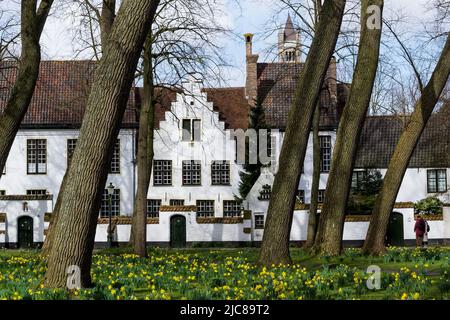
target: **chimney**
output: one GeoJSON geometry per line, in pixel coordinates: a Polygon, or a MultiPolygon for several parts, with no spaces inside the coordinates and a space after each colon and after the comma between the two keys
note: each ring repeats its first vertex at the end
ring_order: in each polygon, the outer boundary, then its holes
{"type": "Polygon", "coordinates": [[[327,71],[326,79],[326,83],[330,92],[330,97],[332,102],[337,103],[337,67],[336,58],[333,56],[330,61],[328,70],[327,71]]]}
{"type": "Polygon", "coordinates": [[[246,79],[246,96],[250,106],[254,106],[256,102],[257,96],[257,64],[259,56],[255,54],[253,54],[252,50],[252,46],[253,34],[249,33],[244,35],[246,44],[246,66],[247,64],[246,71],[247,72],[246,79]]]}

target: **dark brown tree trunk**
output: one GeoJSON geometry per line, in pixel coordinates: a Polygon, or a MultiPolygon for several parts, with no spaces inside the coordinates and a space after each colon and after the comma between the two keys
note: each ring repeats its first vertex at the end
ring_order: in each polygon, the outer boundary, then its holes
{"type": "Polygon", "coordinates": [[[115,17],[116,5],[116,0],[103,0],[100,21],[99,21],[101,33],[101,38],[102,52],[105,47],[113,25],[115,17]]]}
{"type": "Polygon", "coordinates": [[[367,11],[368,7],[374,5],[380,8],[382,13],[383,5],[383,0],[363,0],[361,7],[361,33],[357,63],[349,97],[340,119],[335,148],[333,154],[331,170],[328,179],[324,202],[322,207],[314,250],[315,252],[328,255],[339,255],[341,252],[345,213],[350,187],[355,156],[361,132],[369,106],[378,65],[381,35],[381,28],[368,28],[367,23],[371,15],[367,11]]]}
{"type": "Polygon", "coordinates": [[[320,104],[317,105],[315,112],[313,122],[313,172],[311,190],[311,200],[310,204],[308,224],[307,235],[307,240],[304,247],[308,249],[312,247],[314,243],[317,229],[318,221],[318,216],[317,212],[318,206],[318,195],[320,179],[320,142],[319,138],[320,116],[320,104]]]}
{"type": "Polygon", "coordinates": [[[102,57],[96,70],[94,80],[88,101],[77,145],[67,175],[67,180],[63,192],[59,194],[61,203],[59,211],[55,214],[59,215],[52,246],[48,260],[48,266],[44,283],[46,287],[65,287],[67,279],[67,267],[76,266],[80,271],[80,282],[82,287],[91,287],[91,279],[90,272],[96,227],[101,197],[105,185],[112,152],[129,96],[134,74],[146,36],[151,27],[151,22],[159,4],[159,0],[124,0],[120,8],[109,37],[102,57]]]}
{"type": "Polygon", "coordinates": [[[291,263],[289,252],[289,239],[296,194],[304,159],[315,108],[318,102],[319,92],[322,87],[329,63],[334,50],[342,21],[346,0],[326,0],[321,10],[319,24],[297,86],[292,107],[289,112],[283,144],[278,165],[278,171],[275,177],[272,194],[269,206],[259,261],[263,265],[270,267],[272,264],[291,263]]]}
{"type": "MultiPolygon", "coordinates": [[[[102,44],[102,48],[106,46],[106,43],[110,33],[115,17],[116,4],[116,0],[104,0],[102,6],[102,10],[100,20],[101,38],[102,44]]],[[[55,226],[58,220],[57,214],[55,213],[59,212],[60,200],[59,196],[56,203],[48,226],[47,233],[41,252],[42,257],[47,257],[51,249],[52,242],[54,235],[55,226]]],[[[66,172],[63,179],[59,192],[60,193],[64,191],[64,186],[67,174],[66,172]]]]}
{"type": "Polygon", "coordinates": [[[152,57],[152,41],[151,34],[148,35],[144,50],[144,71],[143,98],[140,112],[138,146],[137,163],[138,171],[138,181],[136,199],[131,228],[131,240],[135,254],[144,257],[147,255],[146,249],[147,227],[147,196],[149,187],[153,157],[154,118],[154,95],[152,57]]]}
{"type": "Polygon", "coordinates": [[[27,111],[32,98],[38,77],[41,57],[40,46],[39,41],[52,4],[53,0],[42,1],[36,13],[36,0],[22,0],[21,7],[21,58],[18,67],[18,73],[4,112],[0,116],[0,177],[2,175],[6,161],[20,125],[27,111]]]}
{"type": "MultiPolygon", "coordinates": [[[[56,215],[56,212],[59,212],[61,203],[61,199],[62,198],[58,197],[50,219],[46,237],[45,238],[41,251],[41,256],[45,258],[47,258],[48,254],[50,253],[53,242],[54,234],[55,227],[58,221],[58,215],[56,215]]],[[[59,192],[60,193],[64,192],[65,184],[66,184],[67,170],[63,178],[61,186],[59,192]]]]}
{"type": "Polygon", "coordinates": [[[379,255],[385,251],[385,238],[390,216],[393,210],[400,187],[411,157],[417,144],[428,121],[448,80],[450,72],[450,35],[448,35],[446,43],[430,80],[423,90],[420,100],[417,103],[409,121],[400,138],[390,161],[388,169],[384,178],[382,188],[378,196],[373,210],[369,227],[365,242],[363,248],[364,253],[375,255],[379,255]]]}

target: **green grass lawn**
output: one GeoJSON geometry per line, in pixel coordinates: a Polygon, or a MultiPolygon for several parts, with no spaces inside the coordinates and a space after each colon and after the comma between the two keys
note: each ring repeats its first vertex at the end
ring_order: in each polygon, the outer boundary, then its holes
{"type": "Polygon", "coordinates": [[[282,265],[267,269],[257,266],[258,249],[253,248],[233,249],[216,249],[187,249],[181,250],[159,249],[150,249],[148,259],[142,259],[130,254],[130,249],[96,250],[93,257],[92,276],[95,287],[87,290],[76,290],[71,292],[42,288],[42,280],[46,269],[38,251],[0,251],[0,299],[197,299],[398,299],[448,299],[450,295],[450,278],[448,273],[450,258],[450,248],[431,248],[424,250],[405,248],[390,248],[385,256],[378,257],[362,256],[358,249],[347,249],[341,257],[322,257],[310,256],[302,249],[291,249],[293,264],[289,266],[282,265]],[[367,269],[371,264],[381,268],[381,290],[368,290],[366,283],[368,278],[367,269]]]}

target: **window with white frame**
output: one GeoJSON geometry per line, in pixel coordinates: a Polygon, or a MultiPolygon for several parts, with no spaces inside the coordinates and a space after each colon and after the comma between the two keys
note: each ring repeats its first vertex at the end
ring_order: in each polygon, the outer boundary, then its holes
{"type": "Polygon", "coordinates": [[[165,186],[172,185],[172,161],[170,160],[154,160],[153,167],[154,175],[153,180],[154,186],[165,186]]]}
{"type": "Polygon", "coordinates": [[[365,171],[354,171],[352,177],[351,188],[354,192],[363,191],[363,182],[366,178],[367,176],[367,172],[365,171]]]}
{"type": "Polygon", "coordinates": [[[331,136],[321,136],[319,137],[320,147],[320,156],[321,160],[320,165],[320,171],[323,172],[329,172],[331,168],[331,136]]]}
{"type": "Polygon", "coordinates": [[[427,189],[428,193],[443,193],[447,191],[447,174],[446,169],[435,169],[431,170],[427,170],[427,189]]]}
{"type": "Polygon", "coordinates": [[[267,133],[267,155],[270,159],[271,158],[276,154],[274,154],[276,146],[276,138],[274,134],[273,135],[271,130],[268,130],[267,133]]]}
{"type": "Polygon", "coordinates": [[[264,229],[264,214],[255,214],[254,217],[254,228],[257,229],[264,229]]]}
{"type": "Polygon", "coordinates": [[[241,202],[234,200],[224,200],[223,203],[223,211],[224,217],[239,217],[242,215],[241,206],[241,202]]]}
{"type": "Polygon", "coordinates": [[[172,206],[184,206],[185,202],[185,200],[181,199],[172,199],[169,202],[171,207],[172,206]]]}
{"type": "Polygon", "coordinates": [[[192,160],[187,160],[182,162],[182,179],[183,185],[201,185],[201,163],[200,161],[192,160]]]}
{"type": "Polygon", "coordinates": [[[214,217],[214,211],[215,213],[214,206],[214,200],[198,200],[196,201],[197,211],[197,216],[200,217],[214,217]]]}
{"type": "Polygon", "coordinates": [[[325,198],[325,190],[318,190],[318,203],[323,203],[325,198]]]}
{"type": "Polygon", "coordinates": [[[26,195],[31,196],[42,196],[47,195],[47,190],[45,189],[36,189],[32,190],[26,190],[26,195]]]}
{"type": "Polygon", "coordinates": [[[149,199],[151,200],[147,200],[147,216],[151,218],[158,218],[162,201],[161,200],[149,199]]]}
{"type": "Polygon", "coordinates": [[[113,194],[110,196],[107,189],[105,189],[102,195],[100,214],[100,217],[105,218],[109,217],[110,207],[111,205],[111,216],[115,217],[120,215],[120,189],[115,189],[113,194]]]}
{"type": "Polygon", "coordinates": [[[70,164],[73,156],[73,154],[75,150],[77,142],[77,139],[68,139],[67,142],[67,166],[69,167],[70,164]]]}
{"type": "Polygon", "coordinates": [[[44,139],[28,139],[27,142],[27,174],[47,174],[47,141],[44,139]]]}
{"type": "Polygon", "coordinates": [[[201,139],[201,120],[199,119],[183,119],[182,122],[182,141],[200,141],[201,139]]]}
{"type": "Polygon", "coordinates": [[[120,141],[121,140],[117,139],[113,149],[113,152],[110,164],[109,171],[110,174],[120,174],[120,141]]]}
{"type": "Polygon", "coordinates": [[[230,183],[230,165],[228,161],[213,161],[211,167],[212,186],[213,185],[229,185],[230,183]]]}

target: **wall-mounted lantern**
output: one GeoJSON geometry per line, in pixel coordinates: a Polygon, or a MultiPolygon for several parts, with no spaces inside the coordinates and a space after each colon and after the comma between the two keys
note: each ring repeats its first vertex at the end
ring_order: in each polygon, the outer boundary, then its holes
{"type": "Polygon", "coordinates": [[[28,202],[23,202],[23,210],[24,212],[28,212],[29,211],[28,202]]]}

